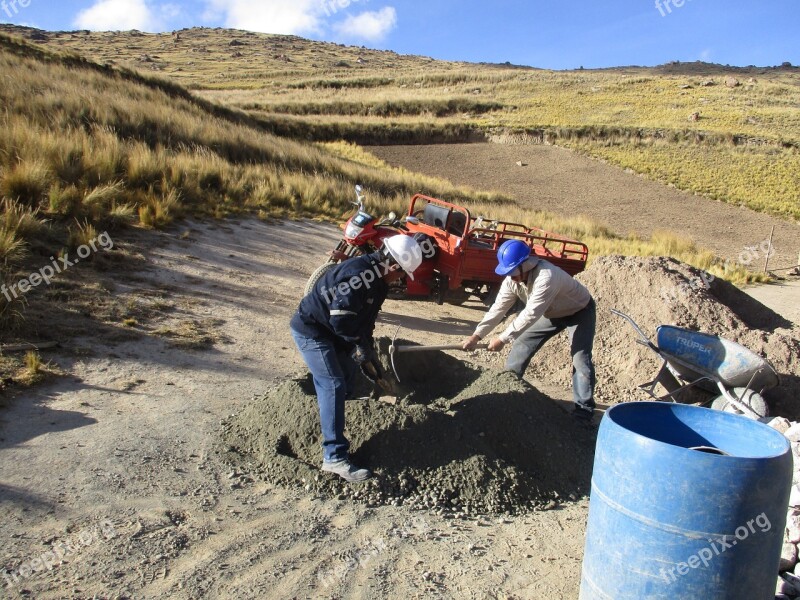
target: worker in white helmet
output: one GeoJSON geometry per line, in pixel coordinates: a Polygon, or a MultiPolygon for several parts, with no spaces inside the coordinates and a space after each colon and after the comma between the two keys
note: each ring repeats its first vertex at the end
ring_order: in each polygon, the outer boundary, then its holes
{"type": "Polygon", "coordinates": [[[318,399],[322,435],[323,471],[334,473],[350,482],[361,481],[371,476],[370,470],[352,465],[349,456],[349,443],[344,434],[345,399],[351,396],[358,366],[374,377],[382,372],[374,353],[373,333],[376,319],[389,290],[389,285],[406,275],[413,280],[413,272],[422,264],[423,250],[411,236],[397,235],[386,239],[382,251],[347,260],[324,274],[302,301],[290,324],[293,337],[312,375],[318,399]]]}

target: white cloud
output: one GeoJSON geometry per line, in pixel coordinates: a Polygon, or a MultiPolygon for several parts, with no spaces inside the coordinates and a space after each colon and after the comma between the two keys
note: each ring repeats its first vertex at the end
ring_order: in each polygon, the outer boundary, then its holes
{"type": "Polygon", "coordinates": [[[349,16],[342,21],[334,25],[334,30],[341,36],[349,38],[354,38],[363,39],[371,41],[379,41],[395,28],[397,21],[397,17],[396,10],[392,7],[386,7],[378,11],[366,11],[354,16],[349,16]]]}
{"type": "Polygon", "coordinates": [[[322,0],[293,0],[289,2],[285,0],[208,0],[209,9],[206,14],[206,18],[221,18],[227,27],[267,33],[290,34],[322,33],[321,14],[324,6],[322,0]]]}
{"type": "Polygon", "coordinates": [[[701,60],[706,62],[710,60],[712,56],[712,50],[710,49],[704,49],[700,54],[700,60],[701,60]]]}
{"type": "Polygon", "coordinates": [[[156,26],[156,20],[150,8],[144,0],[98,0],[93,6],[80,12],[74,22],[78,28],[92,30],[126,30],[135,29],[152,31],[156,26]]]}
{"type": "Polygon", "coordinates": [[[175,19],[183,15],[183,10],[181,6],[177,4],[168,3],[160,6],[159,9],[161,19],[167,21],[175,19]]]}

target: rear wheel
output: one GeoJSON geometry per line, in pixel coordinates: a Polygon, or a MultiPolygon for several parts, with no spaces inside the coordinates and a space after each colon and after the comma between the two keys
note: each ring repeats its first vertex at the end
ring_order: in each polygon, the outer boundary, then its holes
{"type": "Polygon", "coordinates": [[[339,263],[327,262],[316,269],[312,274],[308,280],[304,291],[304,295],[308,295],[313,289],[318,280],[322,278],[327,272],[339,263]]]}
{"type": "MultiPolygon", "coordinates": [[[[766,402],[760,394],[746,388],[734,388],[730,393],[744,404],[748,406],[760,417],[765,417],[769,415],[769,410],[766,402]]],[[[739,414],[743,413],[723,395],[719,395],[712,401],[711,408],[717,410],[739,414]]],[[[744,415],[752,418],[753,415],[748,414],[744,415]]]]}

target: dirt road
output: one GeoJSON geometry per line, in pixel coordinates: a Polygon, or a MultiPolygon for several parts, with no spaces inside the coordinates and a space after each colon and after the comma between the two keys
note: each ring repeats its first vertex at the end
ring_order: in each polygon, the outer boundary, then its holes
{"type": "MultiPolygon", "coordinates": [[[[339,234],[335,227],[304,223],[266,224],[252,219],[241,223],[189,224],[186,239],[176,233],[136,233],[136,246],[147,249],[143,272],[104,275],[106,288],[128,306],[155,295],[168,299],[180,315],[208,325],[217,341],[211,349],[186,349],[139,327],[141,335],[113,336],[88,326],[62,350],[42,354],[70,374],[10,399],[0,415],[0,501],[6,518],[0,534],[5,597],[65,598],[340,598],[573,598],[577,596],[587,505],[585,497],[552,510],[506,519],[455,520],[398,507],[367,508],[350,500],[322,499],[303,492],[276,488],[230,468],[217,455],[220,422],[279,379],[303,369],[286,324],[299,299],[304,281],[339,234]]],[[[386,336],[402,323],[407,337],[430,343],[459,340],[480,316],[480,309],[388,301],[376,332],[386,336]]],[[[550,396],[565,395],[564,390],[551,389],[550,396]]]]}
{"type": "Polygon", "coordinates": [[[772,267],[794,266],[800,249],[800,225],[741,208],[685,193],[562,148],[547,146],[482,144],[467,144],[369,147],[370,152],[394,166],[402,166],[410,170],[444,178],[460,185],[468,185],[480,189],[494,189],[510,195],[524,205],[558,214],[584,214],[607,225],[618,234],[650,234],[655,229],[665,229],[688,236],[701,246],[713,250],[724,259],[737,260],[748,246],[758,245],[768,239],[773,225],[775,226],[774,248],[777,252],[771,262],[772,267]],[[516,166],[519,160],[527,166],[516,166]]]}

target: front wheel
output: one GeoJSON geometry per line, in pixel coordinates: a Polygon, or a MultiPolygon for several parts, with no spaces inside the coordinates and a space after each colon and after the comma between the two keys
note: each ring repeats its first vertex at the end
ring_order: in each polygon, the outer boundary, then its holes
{"type": "Polygon", "coordinates": [[[315,270],[309,278],[305,286],[304,295],[308,295],[313,289],[315,285],[327,272],[338,264],[333,262],[326,262],[315,270]]]}
{"type": "MultiPolygon", "coordinates": [[[[761,418],[769,416],[769,411],[767,403],[761,395],[751,390],[743,388],[736,388],[730,392],[744,404],[749,407],[761,418]]],[[[712,409],[738,414],[742,414],[740,410],[723,395],[719,395],[713,401],[711,405],[712,409]]],[[[744,415],[748,417],[753,418],[753,415],[744,415]]]]}

